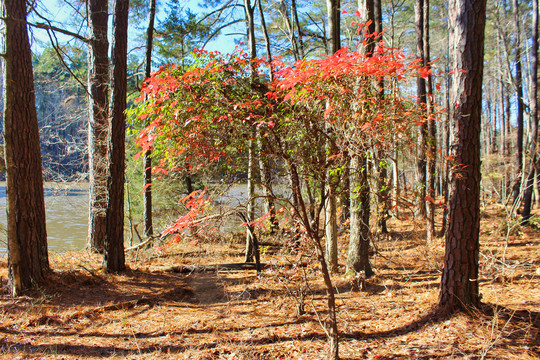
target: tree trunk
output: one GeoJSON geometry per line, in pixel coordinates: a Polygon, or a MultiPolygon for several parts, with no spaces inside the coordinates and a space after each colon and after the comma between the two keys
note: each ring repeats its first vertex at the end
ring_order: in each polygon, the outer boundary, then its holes
{"type": "MultiPolygon", "coordinates": [[[[144,177],[143,181],[144,203],[144,209],[143,213],[144,219],[144,233],[146,237],[153,236],[152,201],[152,160],[151,156],[152,150],[148,149],[144,154],[144,177]]],[[[146,47],[146,52],[145,77],[149,78],[151,74],[151,70],[154,26],[156,6],[156,0],[151,0],[151,3],[149,17],[149,22],[147,30],[146,47]]]]}
{"type": "MultiPolygon", "coordinates": [[[[246,220],[246,241],[245,262],[249,262],[253,261],[253,256],[259,251],[253,247],[257,244],[256,243],[253,237],[253,226],[251,223],[255,218],[255,183],[255,167],[256,163],[255,144],[255,131],[252,131],[250,135],[248,155],[248,176],[247,191],[248,195],[246,220]]],[[[250,0],[244,0],[244,7],[246,18],[247,33],[249,56],[251,60],[255,59],[257,57],[255,35],[254,10],[250,0]]],[[[252,71],[252,79],[256,76],[256,72],[252,71]]]]}
{"type": "Polygon", "coordinates": [[[255,156],[254,154],[255,150],[254,141],[249,139],[248,167],[247,192],[248,198],[247,202],[246,219],[248,224],[246,224],[246,239],[245,262],[253,262],[253,257],[255,252],[254,245],[253,233],[254,229],[251,223],[255,217],[255,199],[254,201],[255,189],[254,179],[255,173],[255,156]]]}
{"type": "Polygon", "coordinates": [[[454,136],[452,151],[454,165],[451,175],[451,194],[449,204],[449,223],[446,235],[444,268],[441,283],[439,305],[441,309],[451,311],[462,308],[478,306],[480,301],[479,293],[478,274],[480,209],[480,137],[483,64],[484,48],[484,34],[486,11],[486,0],[452,0],[449,5],[451,59],[452,80],[451,106],[453,110],[452,119],[452,129],[454,136]]]}
{"type": "MultiPolygon", "coordinates": [[[[382,151],[378,153],[377,165],[378,169],[377,210],[377,225],[380,232],[384,234],[388,234],[387,221],[390,205],[389,193],[390,185],[388,177],[388,164],[390,163],[383,158],[383,153],[382,151]]],[[[382,7],[381,0],[373,0],[374,29],[378,36],[374,38],[375,42],[381,42],[383,29],[382,17],[382,7]]],[[[382,101],[384,98],[384,79],[382,76],[377,82],[377,98],[382,101]]]]}
{"type": "Polygon", "coordinates": [[[340,0],[326,0],[328,16],[328,20],[330,49],[330,55],[335,54],[341,47],[340,24],[340,0]]]}
{"type": "MultiPolygon", "coordinates": [[[[328,196],[326,200],[325,210],[326,212],[325,220],[326,242],[326,260],[331,271],[336,271],[338,264],[337,229],[337,203],[336,199],[337,195],[336,189],[337,185],[337,181],[335,181],[335,177],[328,172],[327,177],[328,196]]],[[[327,0],[327,5],[328,19],[330,38],[330,49],[331,55],[335,54],[341,47],[340,30],[340,0],[327,0]]],[[[327,124],[327,128],[331,128],[331,124],[327,124]]],[[[326,144],[330,147],[334,145],[326,144]]]]}
{"type": "Polygon", "coordinates": [[[268,64],[270,64],[269,74],[270,76],[270,82],[272,82],[274,78],[274,74],[273,69],[271,65],[272,61],[272,57],[270,37],[268,31],[265,18],[261,0],[259,0],[258,2],[257,0],[258,9],[260,14],[262,31],[265,42],[266,53],[266,57],[268,64]]]}
{"type": "Polygon", "coordinates": [[[302,29],[300,25],[296,3],[296,0],[291,0],[291,7],[293,19],[294,19],[294,23],[298,32],[298,37],[297,42],[298,54],[302,60],[305,56],[303,37],[302,29]]]}
{"type": "Polygon", "coordinates": [[[339,193],[341,212],[340,220],[343,225],[350,217],[350,184],[349,175],[350,171],[349,167],[350,157],[343,167],[341,174],[341,179],[340,184],[339,193]]]}
{"type": "Polygon", "coordinates": [[[275,215],[276,215],[274,204],[274,197],[272,189],[272,174],[270,166],[268,157],[261,153],[264,145],[264,138],[261,133],[260,128],[257,132],[257,141],[259,149],[259,154],[258,158],[260,179],[261,181],[264,198],[263,205],[264,203],[264,213],[269,214],[270,228],[271,233],[274,233],[274,231],[280,229],[275,215]]]}
{"type": "MultiPolygon", "coordinates": [[[[444,206],[441,229],[438,236],[442,237],[445,236],[447,229],[449,190],[449,184],[450,162],[448,159],[450,148],[450,133],[449,129],[450,121],[450,110],[444,115],[444,119],[442,127],[442,157],[441,166],[443,170],[442,191],[444,199],[444,206]]],[[[444,90],[445,108],[450,109],[449,91],[450,85],[450,80],[448,76],[444,85],[444,90]]],[[[449,65],[447,62],[446,67],[446,72],[449,73],[449,65]]]]}
{"type": "Polygon", "coordinates": [[[126,120],[125,116],[126,104],[127,76],[127,53],[128,31],[129,0],[115,0],[113,23],[113,39],[111,60],[113,69],[111,86],[112,90],[111,103],[111,112],[108,147],[109,174],[107,183],[108,195],[106,218],[106,232],[104,248],[104,269],[109,272],[119,272],[125,270],[124,243],[124,195],[125,165],[125,136],[126,120]]]}
{"type": "Polygon", "coordinates": [[[35,101],[32,62],[32,57],[26,24],[27,6],[25,0],[5,0],[4,5],[5,16],[4,38],[5,44],[4,67],[4,146],[7,181],[7,214],[9,281],[10,289],[13,296],[17,296],[33,286],[42,283],[46,274],[49,270],[41,157],[39,133],[35,101]]]}
{"type": "MultiPolygon", "coordinates": [[[[416,215],[424,219],[426,215],[425,203],[427,180],[427,162],[426,158],[427,140],[427,121],[424,121],[419,127],[417,154],[417,188],[416,215]]],[[[415,0],[415,12],[416,34],[416,57],[421,60],[421,66],[427,66],[424,50],[424,0],[415,0]]],[[[422,76],[417,76],[417,102],[419,107],[425,107],[426,103],[426,81],[422,76]]]]}
{"type": "Polygon", "coordinates": [[[328,195],[325,206],[325,226],[326,238],[325,247],[326,261],[331,271],[336,271],[338,264],[338,254],[337,239],[338,235],[337,222],[337,206],[336,181],[329,177],[327,188],[328,195]]]}
{"type": "MultiPolygon", "coordinates": [[[[437,134],[436,120],[432,117],[433,111],[433,92],[432,77],[429,73],[425,82],[426,88],[426,114],[427,118],[426,157],[426,192],[427,200],[425,201],[426,215],[426,227],[427,243],[432,242],[435,235],[435,184],[436,180],[437,134]]],[[[430,66],[430,48],[429,25],[429,0],[424,0],[423,13],[423,26],[424,66],[430,66]]]]}
{"type": "Polygon", "coordinates": [[[347,267],[347,272],[353,271],[357,273],[364,270],[366,278],[373,276],[374,274],[369,261],[369,253],[370,231],[369,223],[370,213],[370,196],[367,166],[368,165],[366,156],[352,156],[350,164],[350,187],[351,191],[350,206],[350,234],[348,250],[347,267]]]}
{"type": "Polygon", "coordinates": [[[515,62],[516,78],[515,78],[517,110],[517,134],[516,159],[516,170],[517,172],[515,181],[513,187],[513,199],[514,203],[518,203],[523,173],[523,147],[524,125],[524,112],[522,78],[521,49],[519,21],[519,13],[518,2],[517,0],[513,0],[513,12],[514,28],[516,39],[516,44],[515,48],[516,54],[515,62]]]}
{"type": "Polygon", "coordinates": [[[538,0],[533,0],[533,38],[531,62],[531,87],[530,112],[532,129],[531,130],[531,137],[530,152],[531,162],[529,169],[524,196],[523,206],[524,205],[522,217],[522,224],[527,224],[531,216],[532,198],[535,179],[535,173],[537,177],[540,175],[540,151],[538,133],[538,87],[537,83],[538,79],[537,71],[538,65],[538,0]]]}
{"type": "MultiPolygon", "coordinates": [[[[352,154],[351,157],[349,173],[350,189],[350,234],[348,247],[347,266],[347,272],[353,271],[357,273],[364,270],[366,277],[370,277],[374,274],[369,261],[369,252],[370,230],[369,223],[371,207],[370,206],[370,189],[367,165],[367,154],[352,154]]],[[[375,15],[374,9],[375,5],[373,0],[358,0],[358,12],[364,16],[359,20],[364,24],[374,19],[375,15]]],[[[375,47],[375,41],[367,41],[358,50],[370,57],[375,47]]],[[[375,30],[375,23],[372,21],[371,25],[363,31],[371,35],[375,30]]]]}
{"type": "Polygon", "coordinates": [[[299,60],[301,58],[295,34],[293,25],[290,18],[286,2],[281,0],[279,9],[284,21],[287,28],[289,40],[291,44],[291,51],[294,57],[295,61],[299,60]]]}
{"type": "Polygon", "coordinates": [[[107,32],[108,20],[108,0],[88,0],[89,10],[88,20],[89,26],[89,38],[88,49],[89,127],[88,133],[89,149],[89,219],[88,248],[99,253],[103,252],[106,222],[105,217],[107,202],[107,138],[109,103],[109,65],[107,32]]]}

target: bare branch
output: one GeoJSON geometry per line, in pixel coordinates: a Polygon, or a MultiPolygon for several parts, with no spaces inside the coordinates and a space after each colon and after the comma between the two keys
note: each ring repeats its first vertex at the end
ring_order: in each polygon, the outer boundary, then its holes
{"type": "Polygon", "coordinates": [[[216,36],[218,35],[221,30],[236,23],[244,21],[244,19],[238,19],[231,22],[221,26],[217,29],[211,34],[210,35],[204,44],[203,43],[202,49],[204,49],[207,44],[216,36]]]}

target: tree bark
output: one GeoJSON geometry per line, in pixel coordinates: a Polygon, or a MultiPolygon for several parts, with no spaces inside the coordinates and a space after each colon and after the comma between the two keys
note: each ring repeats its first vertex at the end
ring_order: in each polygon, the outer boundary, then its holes
{"type": "Polygon", "coordinates": [[[348,249],[347,268],[347,272],[352,271],[356,273],[364,271],[366,278],[373,276],[374,274],[369,261],[369,255],[370,229],[369,225],[370,211],[370,194],[367,167],[368,164],[366,156],[355,156],[351,158],[350,167],[350,184],[351,188],[350,209],[350,235],[348,249]]]}
{"type": "Polygon", "coordinates": [[[334,54],[341,48],[340,25],[340,0],[326,0],[328,16],[328,20],[330,49],[330,55],[334,54]]]}
{"type": "Polygon", "coordinates": [[[125,136],[126,120],[125,116],[126,104],[127,76],[127,52],[128,30],[129,0],[115,0],[113,23],[113,38],[111,63],[113,67],[111,86],[112,90],[109,134],[108,141],[108,161],[109,167],[107,183],[108,196],[106,216],[106,233],[104,247],[104,267],[107,272],[119,272],[125,270],[124,241],[124,200],[125,160],[125,136]]]}
{"type": "Polygon", "coordinates": [[[88,0],[89,12],[88,16],[89,30],[88,55],[89,123],[88,137],[89,155],[89,219],[88,248],[99,253],[103,252],[106,223],[105,216],[107,201],[107,138],[109,103],[109,65],[107,32],[108,20],[108,0],[88,0]]]}
{"type": "Polygon", "coordinates": [[[4,5],[5,16],[4,39],[5,43],[4,68],[4,146],[7,182],[7,215],[9,284],[12,295],[17,296],[33,286],[42,283],[49,269],[41,157],[38,123],[36,110],[31,52],[26,24],[27,6],[25,0],[5,0],[4,5]]]}
{"type": "MultiPolygon", "coordinates": [[[[448,206],[447,206],[449,198],[449,184],[450,162],[448,159],[450,148],[450,133],[449,129],[450,121],[450,110],[444,116],[442,128],[442,155],[441,166],[443,174],[442,187],[442,194],[444,198],[444,208],[442,218],[442,225],[439,234],[440,237],[445,236],[447,230],[448,216],[448,206]]],[[[444,90],[445,108],[450,109],[449,91],[450,87],[450,80],[448,76],[444,85],[444,90]]],[[[447,73],[449,73],[449,64],[448,61],[445,67],[447,73]]]]}
{"type": "MultiPolygon", "coordinates": [[[[416,215],[424,219],[426,215],[425,203],[427,180],[427,162],[426,158],[427,138],[427,121],[424,121],[419,127],[417,151],[417,190],[416,215]]],[[[421,60],[421,66],[427,66],[424,50],[424,0],[415,0],[415,13],[416,35],[416,57],[421,60]]],[[[417,102],[419,107],[425,107],[426,103],[426,81],[422,76],[417,76],[417,102]]]]}
{"type": "MultiPolygon", "coordinates": [[[[328,172],[327,175],[327,190],[328,196],[326,200],[325,209],[326,214],[325,219],[326,242],[325,246],[326,250],[326,261],[331,271],[336,271],[338,264],[337,229],[337,194],[336,190],[337,184],[335,177],[328,172]]],[[[330,49],[331,55],[335,54],[341,47],[340,30],[340,0],[327,0],[327,6],[330,41],[330,49]]],[[[326,124],[327,128],[331,129],[331,124],[326,124]]],[[[331,147],[333,145],[328,142],[327,146],[331,147]]]]}
{"type": "Polygon", "coordinates": [[[452,120],[452,129],[454,136],[452,145],[453,167],[451,175],[451,194],[449,202],[449,223],[446,235],[444,268],[441,283],[439,305],[441,309],[449,311],[478,306],[480,301],[479,293],[478,274],[480,209],[480,137],[483,64],[484,48],[484,34],[486,11],[486,0],[452,0],[449,5],[451,58],[452,82],[451,105],[453,109],[452,120]]]}
{"type": "MultiPolygon", "coordinates": [[[[431,75],[429,73],[425,82],[426,98],[427,134],[426,132],[426,192],[427,200],[425,200],[426,220],[426,228],[427,242],[430,243],[435,236],[435,186],[436,179],[437,135],[436,119],[432,117],[433,111],[433,88],[431,75]]],[[[424,66],[430,67],[430,48],[429,25],[429,0],[424,0],[423,13],[423,26],[424,66]]]]}
{"type": "Polygon", "coordinates": [[[255,156],[254,154],[255,150],[254,141],[252,138],[249,142],[248,165],[247,194],[248,196],[246,214],[246,239],[245,262],[253,262],[255,250],[254,245],[253,233],[254,229],[251,223],[255,217],[255,202],[254,198],[255,194],[255,186],[254,182],[255,172],[255,156]]]}
{"type": "Polygon", "coordinates": [[[516,38],[516,42],[515,51],[516,51],[515,64],[516,77],[515,78],[517,110],[517,128],[516,163],[516,178],[513,187],[513,198],[514,204],[518,202],[521,189],[521,185],[523,174],[523,147],[524,125],[523,83],[522,74],[521,51],[521,46],[519,21],[519,9],[517,0],[513,0],[513,14],[514,30],[516,38]]]}
{"type": "MultiPolygon", "coordinates": [[[[256,170],[255,137],[255,129],[250,132],[250,137],[248,144],[249,148],[248,153],[248,174],[247,193],[248,193],[246,221],[246,241],[245,262],[252,262],[254,255],[258,254],[258,249],[254,248],[257,244],[253,236],[254,232],[253,224],[251,224],[255,219],[255,174],[256,170]]],[[[244,0],[244,7],[246,18],[246,25],[249,56],[250,60],[254,60],[257,56],[256,48],[254,14],[254,8],[251,4],[251,0],[244,0]]],[[[251,78],[252,76],[252,84],[257,73],[252,69],[251,78]]]]}
{"type": "MultiPolygon", "coordinates": [[[[370,202],[370,187],[368,175],[368,169],[367,154],[351,154],[349,173],[350,191],[350,232],[348,248],[347,265],[347,272],[352,271],[356,272],[364,271],[366,277],[372,277],[374,274],[369,261],[369,251],[370,231],[369,222],[371,209],[370,202]]],[[[375,5],[373,0],[358,0],[358,7],[359,12],[363,17],[359,20],[364,24],[374,19],[375,15],[374,9],[375,5]]],[[[371,56],[375,47],[375,41],[369,40],[359,47],[359,51],[363,52],[367,56],[371,56]]],[[[375,30],[375,22],[372,22],[364,31],[364,33],[372,34],[375,30]]]]}
{"type": "MultiPolygon", "coordinates": [[[[383,152],[379,150],[377,162],[378,172],[378,179],[377,200],[378,204],[377,209],[377,221],[378,231],[384,234],[388,234],[387,219],[389,217],[390,203],[389,193],[390,186],[390,182],[388,178],[388,168],[389,162],[385,161],[383,152]]],[[[373,0],[374,31],[378,34],[373,40],[378,43],[382,40],[383,25],[382,20],[382,7],[381,0],[373,0]]],[[[382,76],[377,82],[377,96],[380,100],[384,99],[384,79],[382,76]]]]}
{"type": "MultiPolygon", "coordinates": [[[[146,237],[153,236],[152,198],[152,160],[151,156],[152,150],[148,149],[144,154],[144,176],[143,180],[144,190],[144,209],[143,213],[144,219],[144,233],[146,237]]],[[[149,78],[151,74],[151,65],[153,42],[154,25],[156,6],[156,0],[151,0],[151,3],[149,17],[149,22],[147,30],[146,47],[146,52],[145,77],[149,78]]]]}

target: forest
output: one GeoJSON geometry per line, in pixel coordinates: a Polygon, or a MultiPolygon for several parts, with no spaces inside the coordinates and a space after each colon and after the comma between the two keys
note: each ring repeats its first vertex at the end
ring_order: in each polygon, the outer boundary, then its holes
{"type": "Polygon", "coordinates": [[[0,199],[7,221],[0,220],[0,358],[238,359],[540,359],[540,154],[538,126],[538,1],[502,0],[357,0],[295,1],[239,0],[184,1],[176,0],[127,0],[47,1],[2,0],[1,118],[0,199]],[[86,247],[77,251],[50,251],[51,196],[67,204],[74,193],[88,199],[86,208],[71,211],[88,213],[86,247]]]}

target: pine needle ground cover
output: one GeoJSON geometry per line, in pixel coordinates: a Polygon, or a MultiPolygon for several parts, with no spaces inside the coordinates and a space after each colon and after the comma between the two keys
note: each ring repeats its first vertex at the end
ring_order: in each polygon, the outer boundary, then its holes
{"type": "MultiPolygon", "coordinates": [[[[102,274],[100,257],[86,252],[71,253],[53,256],[50,285],[41,289],[31,297],[10,298],[7,291],[7,259],[2,259],[0,265],[2,292],[0,296],[0,359],[324,359],[327,355],[326,336],[320,322],[325,320],[325,292],[316,263],[297,268],[288,259],[287,251],[278,235],[262,237],[264,252],[261,259],[268,265],[258,278],[254,270],[215,268],[209,265],[240,263],[243,258],[243,236],[233,236],[210,242],[193,240],[175,243],[165,251],[153,249],[127,254],[129,271],[120,275],[102,274]]],[[[372,262],[377,275],[359,284],[343,276],[344,268],[334,275],[339,311],[340,357],[346,359],[540,359],[540,229],[533,227],[509,228],[505,223],[503,210],[492,204],[483,211],[481,242],[481,277],[482,309],[447,317],[435,313],[444,250],[442,238],[427,247],[421,223],[411,218],[392,219],[389,223],[390,235],[376,237],[372,262]]],[[[346,252],[348,233],[341,234],[340,251],[346,252]]]]}

